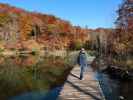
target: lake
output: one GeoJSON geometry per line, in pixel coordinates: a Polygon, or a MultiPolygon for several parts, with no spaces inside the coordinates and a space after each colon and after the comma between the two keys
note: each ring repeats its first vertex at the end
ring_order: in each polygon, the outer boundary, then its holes
{"type": "Polygon", "coordinates": [[[104,95],[105,95],[106,100],[133,100],[133,93],[132,95],[133,91],[133,83],[132,79],[131,81],[124,81],[112,78],[111,76],[105,73],[100,72],[98,71],[96,75],[97,79],[98,79],[104,95]]]}
{"type": "Polygon", "coordinates": [[[47,57],[37,56],[28,55],[24,55],[22,56],[2,57],[0,57],[0,99],[3,100],[50,100],[54,98],[55,99],[57,98],[62,86],[66,79],[72,67],[69,61],[67,61],[67,58],[55,57],[51,56],[47,57]]]}

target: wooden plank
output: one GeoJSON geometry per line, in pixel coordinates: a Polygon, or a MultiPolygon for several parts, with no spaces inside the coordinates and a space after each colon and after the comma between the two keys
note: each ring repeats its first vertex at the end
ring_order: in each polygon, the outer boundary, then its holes
{"type": "Polygon", "coordinates": [[[79,66],[75,66],[69,75],[61,91],[58,99],[61,100],[105,100],[103,94],[102,94],[100,89],[98,80],[95,77],[95,75],[92,69],[90,68],[92,67],[87,68],[85,74],[84,72],[84,76],[83,80],[80,80],[79,78],[80,72],[80,68],[79,66]]]}

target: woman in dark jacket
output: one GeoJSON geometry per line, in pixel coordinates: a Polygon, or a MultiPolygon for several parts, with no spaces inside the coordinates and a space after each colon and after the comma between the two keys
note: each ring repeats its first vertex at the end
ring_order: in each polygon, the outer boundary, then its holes
{"type": "Polygon", "coordinates": [[[85,71],[85,67],[87,67],[87,58],[88,56],[84,48],[83,47],[80,51],[78,58],[78,64],[79,64],[81,69],[80,74],[80,80],[82,80],[84,71],[85,71]]]}

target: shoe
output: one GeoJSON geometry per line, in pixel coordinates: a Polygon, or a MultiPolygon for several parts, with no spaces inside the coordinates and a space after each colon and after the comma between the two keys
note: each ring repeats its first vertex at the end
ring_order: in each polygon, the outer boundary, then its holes
{"type": "Polygon", "coordinates": [[[84,78],[82,77],[78,78],[81,80],[84,78]]]}

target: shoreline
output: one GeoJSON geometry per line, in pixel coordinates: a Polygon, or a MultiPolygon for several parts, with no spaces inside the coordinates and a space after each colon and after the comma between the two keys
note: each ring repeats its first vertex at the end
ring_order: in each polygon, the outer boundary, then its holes
{"type": "Polygon", "coordinates": [[[133,69],[127,69],[117,66],[113,64],[113,65],[108,63],[108,61],[106,60],[101,59],[104,61],[100,62],[99,59],[100,58],[96,58],[92,64],[92,67],[94,67],[94,69],[98,69],[99,72],[100,70],[100,72],[108,74],[109,76],[115,79],[128,81],[129,80],[133,80],[133,69]]]}

